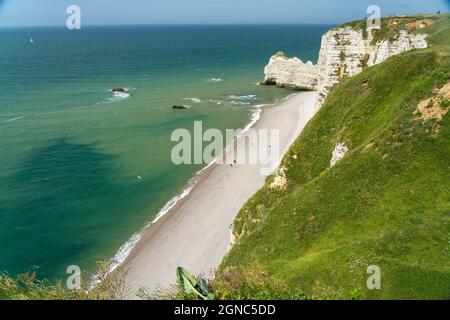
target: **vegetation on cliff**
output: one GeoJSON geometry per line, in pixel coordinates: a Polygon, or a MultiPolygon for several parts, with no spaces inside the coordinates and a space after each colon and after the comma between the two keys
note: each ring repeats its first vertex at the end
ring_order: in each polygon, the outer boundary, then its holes
{"type": "MultiPolygon", "coordinates": [[[[447,14],[420,31],[429,34],[430,49],[412,51],[394,57],[338,84],[332,89],[323,107],[308,125],[283,160],[287,181],[287,189],[276,191],[269,186],[273,177],[268,179],[267,184],[243,208],[236,219],[234,231],[239,240],[224,261],[218,274],[218,279],[231,272],[252,279],[255,274],[263,274],[267,280],[292,293],[303,293],[309,296],[342,299],[358,298],[369,299],[446,299],[450,298],[449,234],[450,228],[450,123],[448,99],[435,97],[444,116],[436,118],[424,118],[416,111],[421,102],[437,95],[450,80],[449,38],[450,18],[447,14]],[[370,265],[379,266],[381,271],[381,290],[369,290],[366,284],[368,276],[367,269],[370,265]],[[331,169],[329,164],[334,146],[344,141],[350,149],[345,157],[331,169]]],[[[222,283],[221,291],[234,293],[241,284],[222,283]]],[[[275,288],[273,296],[279,294],[275,288]]]]}
{"type": "MultiPolygon", "coordinates": [[[[394,40],[398,35],[400,30],[405,30],[409,32],[414,32],[419,31],[423,28],[434,23],[435,21],[439,19],[439,15],[416,15],[414,16],[405,16],[381,18],[380,21],[380,28],[372,30],[372,44],[374,44],[381,40],[394,40]]],[[[350,27],[354,30],[358,31],[359,30],[363,32],[364,39],[367,39],[369,35],[367,31],[367,20],[357,20],[340,25],[339,28],[346,27],[350,27]]]]}

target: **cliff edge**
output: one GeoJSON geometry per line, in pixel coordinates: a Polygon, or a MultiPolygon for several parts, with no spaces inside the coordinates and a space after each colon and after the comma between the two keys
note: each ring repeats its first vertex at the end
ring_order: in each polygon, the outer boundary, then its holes
{"type": "Polygon", "coordinates": [[[316,65],[309,61],[304,63],[298,58],[288,58],[281,52],[271,57],[269,63],[265,68],[265,78],[261,84],[303,90],[313,90],[318,92],[317,109],[320,109],[332,87],[343,79],[358,74],[366,68],[380,63],[392,56],[415,49],[423,49],[428,48],[427,35],[417,31],[434,23],[434,19],[419,17],[398,17],[381,19],[381,29],[366,30],[366,21],[357,21],[334,28],[325,33],[322,38],[318,61],[316,65]]]}

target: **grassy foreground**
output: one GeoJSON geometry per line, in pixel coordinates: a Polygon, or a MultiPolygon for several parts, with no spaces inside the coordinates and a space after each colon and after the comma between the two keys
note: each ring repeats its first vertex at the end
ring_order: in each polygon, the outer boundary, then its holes
{"type": "MultiPolygon", "coordinates": [[[[267,281],[279,285],[266,295],[277,297],[279,291],[304,293],[309,296],[336,299],[449,299],[450,294],[450,118],[448,113],[441,119],[423,119],[416,110],[420,101],[436,95],[437,90],[450,81],[450,19],[448,15],[440,18],[432,25],[420,31],[429,33],[430,49],[416,50],[390,58],[386,61],[342,82],[333,89],[323,107],[308,125],[283,160],[288,185],[285,190],[275,190],[269,186],[274,177],[269,178],[265,186],[242,209],[235,222],[235,234],[239,240],[221,265],[218,278],[226,277],[231,271],[244,279],[253,279],[255,274],[267,276],[267,281]],[[369,290],[366,286],[368,265],[378,265],[381,271],[381,290],[369,290]],[[336,166],[330,169],[330,160],[335,144],[344,141],[350,150],[336,166]]],[[[219,290],[225,298],[240,295],[244,281],[220,282],[219,290]]],[[[259,287],[255,286],[253,291],[247,288],[247,297],[258,296],[259,287]]],[[[439,106],[443,111],[448,110],[448,100],[442,99],[439,106]]]]}

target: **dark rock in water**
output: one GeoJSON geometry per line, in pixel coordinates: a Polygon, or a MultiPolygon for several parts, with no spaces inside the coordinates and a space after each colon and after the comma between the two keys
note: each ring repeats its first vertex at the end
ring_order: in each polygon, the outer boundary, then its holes
{"type": "Polygon", "coordinates": [[[116,88],[112,88],[112,92],[120,92],[124,93],[127,91],[123,88],[119,87],[114,87],[116,88]]]}
{"type": "Polygon", "coordinates": [[[259,82],[259,85],[266,86],[270,86],[277,85],[276,81],[272,79],[269,79],[259,82]]]}
{"type": "Polygon", "coordinates": [[[183,105],[173,105],[173,107],[171,108],[176,109],[187,109],[189,108],[183,105]]]}

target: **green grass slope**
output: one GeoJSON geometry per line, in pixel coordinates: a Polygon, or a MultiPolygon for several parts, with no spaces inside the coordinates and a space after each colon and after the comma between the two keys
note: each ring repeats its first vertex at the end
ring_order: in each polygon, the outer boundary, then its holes
{"type": "Polygon", "coordinates": [[[450,299],[450,112],[441,120],[421,120],[414,113],[420,101],[431,96],[450,80],[450,17],[444,14],[432,25],[420,31],[429,33],[430,48],[401,54],[344,81],[334,87],[323,107],[310,122],[283,160],[283,166],[287,168],[288,188],[283,191],[271,189],[269,185],[272,178],[242,209],[235,222],[235,231],[238,241],[221,265],[216,282],[216,289],[221,297],[279,297],[280,292],[303,293],[309,296],[333,299],[450,299]],[[368,265],[378,265],[381,270],[381,290],[369,290],[366,286],[368,265]],[[349,148],[347,155],[331,169],[329,165],[335,143],[345,141],[349,148]],[[252,284],[256,274],[272,285],[262,285],[258,279],[252,284]],[[244,275],[241,281],[236,280],[237,275],[244,275]]]}

